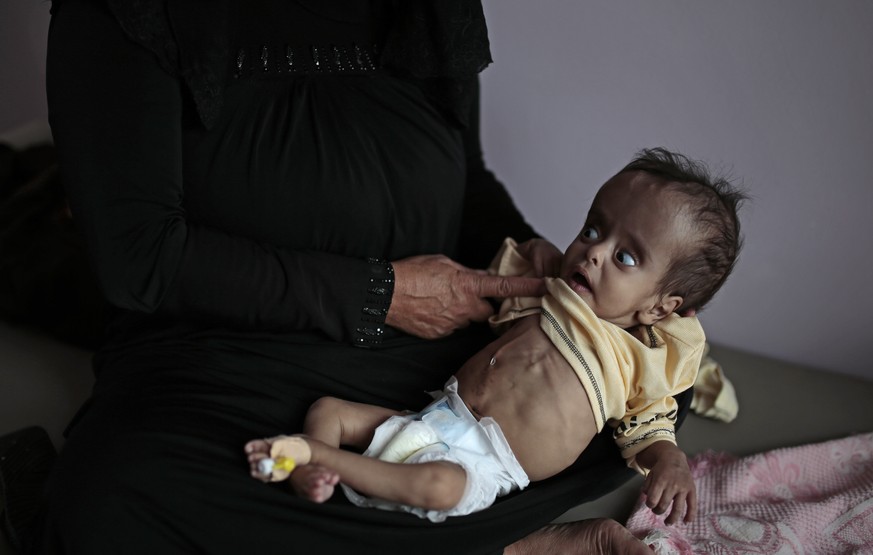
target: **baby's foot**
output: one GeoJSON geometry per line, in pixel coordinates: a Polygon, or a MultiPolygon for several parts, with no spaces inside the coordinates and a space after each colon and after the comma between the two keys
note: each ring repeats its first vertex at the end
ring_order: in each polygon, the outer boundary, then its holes
{"type": "Polygon", "coordinates": [[[250,466],[250,472],[253,477],[262,481],[281,481],[287,479],[291,471],[296,467],[307,465],[311,457],[311,450],[306,440],[299,436],[278,436],[273,438],[253,440],[247,443],[245,448],[250,466]],[[290,465],[281,464],[292,460],[290,465]]]}
{"type": "Polygon", "coordinates": [[[305,466],[299,467],[292,473],[289,479],[293,490],[299,496],[310,500],[317,503],[322,503],[330,498],[333,494],[340,477],[338,473],[326,467],[316,464],[311,464],[305,466]]]}
{"type": "Polygon", "coordinates": [[[261,439],[249,441],[244,447],[250,467],[250,473],[253,478],[266,482],[270,481],[270,473],[262,473],[262,461],[269,459],[270,444],[267,440],[261,439]]]}

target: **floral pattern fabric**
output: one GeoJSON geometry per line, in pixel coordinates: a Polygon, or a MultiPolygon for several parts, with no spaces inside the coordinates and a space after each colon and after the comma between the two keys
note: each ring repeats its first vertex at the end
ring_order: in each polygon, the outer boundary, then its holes
{"type": "Polygon", "coordinates": [[[628,528],[652,547],[656,554],[816,554],[873,553],[873,432],[825,442],[775,450],[741,458],[725,453],[707,452],[694,457],[690,462],[697,488],[699,505],[697,518],[690,523],[666,526],[662,517],[651,512],[640,498],[628,522],[628,528]]]}

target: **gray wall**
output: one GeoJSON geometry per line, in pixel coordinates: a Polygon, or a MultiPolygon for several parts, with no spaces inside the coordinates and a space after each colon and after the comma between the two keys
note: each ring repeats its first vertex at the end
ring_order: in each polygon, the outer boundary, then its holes
{"type": "Polygon", "coordinates": [[[580,227],[593,192],[641,147],[662,145],[704,160],[742,180],[754,198],[743,215],[747,244],[733,276],[700,317],[711,341],[779,358],[873,379],[871,316],[873,312],[873,178],[873,3],[866,0],[626,0],[603,2],[568,0],[485,0],[494,64],[484,72],[484,140],[487,160],[535,226],[563,249],[580,227]]]}
{"type": "MultiPolygon", "coordinates": [[[[495,63],[484,72],[484,140],[487,162],[505,183],[534,226],[563,248],[574,237],[596,188],[642,147],[661,145],[684,152],[740,179],[755,197],[742,216],[748,242],[734,276],[701,317],[712,342],[873,380],[868,321],[873,311],[873,217],[873,185],[868,168],[873,150],[873,3],[866,0],[688,0],[589,2],[574,0],[484,0],[495,63]]],[[[0,11],[0,132],[45,117],[42,73],[48,4],[37,0],[1,0],[0,11]]]]}
{"type": "Polygon", "coordinates": [[[44,76],[46,44],[50,3],[43,0],[0,0],[0,133],[27,126],[37,118],[46,119],[44,76]]]}

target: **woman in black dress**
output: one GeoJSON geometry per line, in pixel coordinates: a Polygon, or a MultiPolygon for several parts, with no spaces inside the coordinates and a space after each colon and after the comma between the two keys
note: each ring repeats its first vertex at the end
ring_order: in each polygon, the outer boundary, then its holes
{"type": "MultiPolygon", "coordinates": [[[[52,478],[37,551],[47,553],[244,553],[293,547],[317,553],[498,553],[579,502],[606,492],[629,476],[611,447],[582,458],[575,470],[504,499],[487,511],[435,525],[412,516],[353,507],[341,497],[319,506],[250,479],[241,447],[249,439],[299,428],[308,405],[323,394],[399,408],[419,406],[491,333],[476,323],[491,313],[485,297],[536,290],[538,282],[494,282],[467,268],[484,268],[506,235],[522,241],[537,237],[483,162],[478,135],[478,72],[491,62],[481,5],[471,1],[245,0],[199,1],[55,0],[53,7],[47,70],[50,119],[73,214],[113,317],[94,363],[97,380],[92,396],[75,418],[52,478]]],[[[600,521],[594,529],[568,528],[571,532],[604,532],[600,521]]]]}

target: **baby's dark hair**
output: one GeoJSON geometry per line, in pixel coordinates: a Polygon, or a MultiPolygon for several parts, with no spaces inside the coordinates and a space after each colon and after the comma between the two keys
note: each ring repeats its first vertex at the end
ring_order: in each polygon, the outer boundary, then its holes
{"type": "Polygon", "coordinates": [[[663,148],[642,149],[619,173],[641,171],[663,179],[669,189],[685,195],[699,236],[698,242],[674,258],[659,285],[659,290],[668,295],[678,295],[683,297],[683,303],[676,311],[700,310],[708,303],[725,282],[735,266],[743,241],[740,231],[740,222],[737,214],[739,207],[749,196],[735,187],[724,177],[712,176],[704,164],[663,148]]]}

